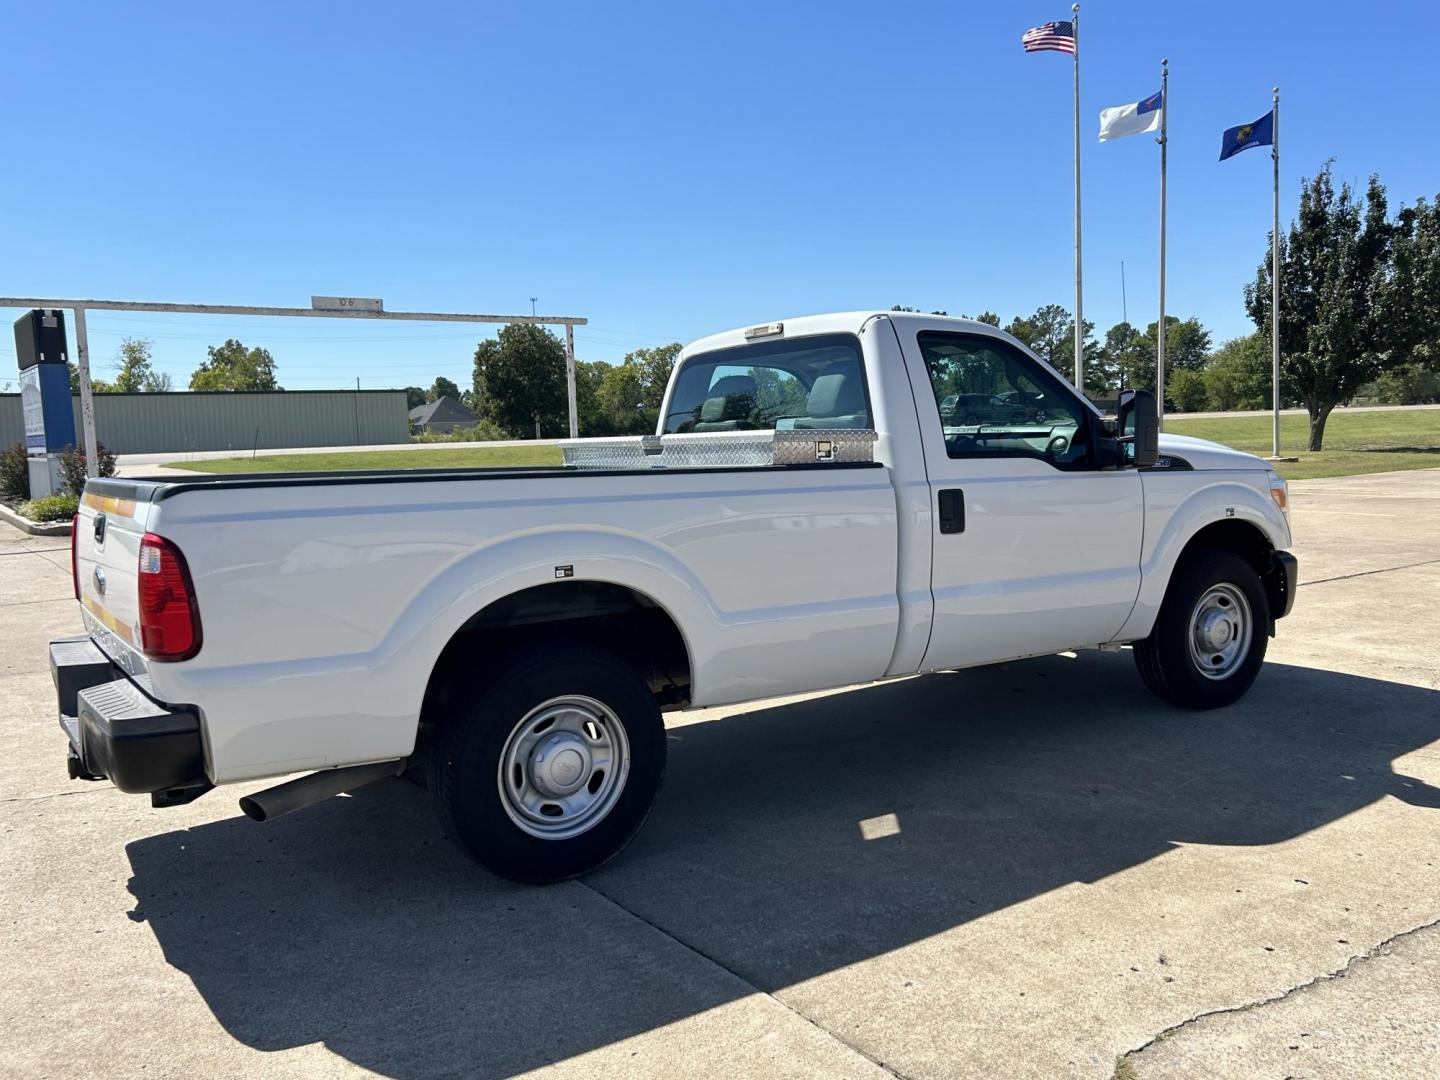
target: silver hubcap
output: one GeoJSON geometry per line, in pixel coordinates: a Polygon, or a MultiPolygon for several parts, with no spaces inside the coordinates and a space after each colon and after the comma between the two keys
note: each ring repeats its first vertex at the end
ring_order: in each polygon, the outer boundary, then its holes
{"type": "Polygon", "coordinates": [[[1243,593],[1233,585],[1224,583],[1214,585],[1204,593],[1196,605],[1190,621],[1189,646],[1192,660],[1199,671],[1208,678],[1218,680],[1227,678],[1242,664],[1251,644],[1253,623],[1248,603],[1243,593]]]}
{"type": "Polygon", "coordinates": [[[569,696],[548,700],[529,712],[512,730],[501,753],[498,778],[501,801],[510,819],[526,833],[542,839],[567,839],[587,831],[604,818],[617,802],[629,772],[630,752],[625,730],[617,716],[600,701],[582,696],[569,696]]]}

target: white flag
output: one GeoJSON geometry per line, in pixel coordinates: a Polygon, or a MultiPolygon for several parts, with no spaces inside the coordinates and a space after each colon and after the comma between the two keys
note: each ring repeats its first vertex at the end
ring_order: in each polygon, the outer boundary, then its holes
{"type": "Polygon", "coordinates": [[[1158,92],[1140,102],[1104,109],[1100,112],[1100,141],[1107,141],[1122,137],[1156,130],[1160,128],[1163,109],[1162,94],[1158,92]]]}

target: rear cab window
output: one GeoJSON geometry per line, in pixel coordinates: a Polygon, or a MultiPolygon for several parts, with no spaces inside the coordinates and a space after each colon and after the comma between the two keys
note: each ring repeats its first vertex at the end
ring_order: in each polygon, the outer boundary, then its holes
{"type": "Polygon", "coordinates": [[[719,432],[745,430],[834,429],[871,429],[873,425],[859,338],[849,334],[833,334],[763,342],[693,355],[682,363],[662,426],[662,434],[719,432]]]}

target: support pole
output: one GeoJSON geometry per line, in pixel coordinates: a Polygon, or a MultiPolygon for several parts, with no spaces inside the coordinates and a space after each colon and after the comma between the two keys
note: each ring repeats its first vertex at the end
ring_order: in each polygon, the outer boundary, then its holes
{"type": "Polygon", "coordinates": [[[85,308],[78,306],[73,309],[76,329],[77,359],[82,425],[87,477],[99,477],[98,450],[94,414],[85,308]]]}
{"type": "Polygon", "coordinates": [[[1083,351],[1084,329],[1082,294],[1080,122],[1079,37],[1079,4],[1072,5],[1072,30],[1074,45],[1074,217],[1075,243],[1075,308],[1074,315],[1075,389],[1084,395],[1084,358],[1083,351]]]}
{"type": "Polygon", "coordinates": [[[1278,318],[1280,301],[1279,212],[1279,86],[1272,88],[1272,153],[1273,175],[1272,210],[1272,403],[1272,457],[1280,459],[1280,350],[1278,318]]]}
{"type": "Polygon", "coordinates": [[[1157,390],[1156,397],[1158,428],[1163,431],[1164,416],[1166,361],[1166,311],[1165,290],[1166,268],[1166,182],[1168,139],[1168,59],[1162,59],[1161,124],[1160,135],[1157,141],[1160,146],[1160,214],[1159,237],[1159,320],[1157,326],[1157,390]]]}
{"type": "Polygon", "coordinates": [[[573,326],[567,323],[565,327],[566,343],[565,341],[569,434],[570,439],[578,438],[578,422],[575,355],[573,326]]]}

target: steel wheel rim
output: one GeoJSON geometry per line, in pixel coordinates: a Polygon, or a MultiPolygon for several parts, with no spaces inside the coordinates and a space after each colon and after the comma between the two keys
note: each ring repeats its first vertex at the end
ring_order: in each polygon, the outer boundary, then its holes
{"type": "Polygon", "coordinates": [[[1197,670],[1209,680],[1223,680],[1233,675],[1248,655],[1253,634],[1253,620],[1248,600],[1240,589],[1230,583],[1220,583],[1212,586],[1202,595],[1193,610],[1187,635],[1191,659],[1197,670]]]}
{"type": "Polygon", "coordinates": [[[514,824],[528,835],[547,840],[569,839],[591,829],[610,813],[624,788],[630,766],[630,748],[623,724],[612,710],[597,699],[576,695],[553,698],[533,708],[515,725],[506,740],[500,756],[497,778],[502,806],[514,824]]]}

